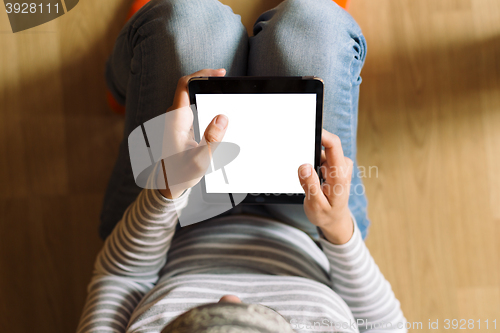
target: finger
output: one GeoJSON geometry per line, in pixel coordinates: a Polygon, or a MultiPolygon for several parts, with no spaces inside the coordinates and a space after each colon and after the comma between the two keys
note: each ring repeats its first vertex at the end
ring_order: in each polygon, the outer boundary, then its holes
{"type": "Polygon", "coordinates": [[[323,179],[325,179],[325,173],[326,175],[328,164],[327,166],[326,156],[324,150],[321,150],[320,165],[319,172],[319,176],[323,179]]]}
{"type": "Polygon", "coordinates": [[[322,164],[326,162],[326,155],[324,150],[321,150],[320,164],[322,164]]]}
{"type": "Polygon", "coordinates": [[[189,81],[192,77],[205,76],[223,76],[227,73],[225,69],[221,68],[222,69],[205,69],[201,70],[189,75],[181,77],[178,82],[176,90],[174,97],[174,101],[170,109],[174,110],[178,108],[185,107],[190,105],[188,90],[187,86],[189,81]]]}
{"type": "MultiPolygon", "coordinates": [[[[221,142],[223,138],[227,128],[228,124],[228,120],[227,116],[221,114],[213,118],[213,119],[207,127],[204,133],[203,137],[201,141],[207,143],[221,142]]],[[[200,145],[202,144],[200,141],[200,145]]]]}
{"type": "Polygon", "coordinates": [[[348,169],[347,176],[346,178],[350,181],[352,176],[353,170],[353,162],[350,158],[346,157],[345,156],[345,161],[347,169],[348,169]]]}
{"type": "Polygon", "coordinates": [[[217,144],[211,145],[212,143],[216,143],[221,142],[225,134],[228,124],[228,120],[227,116],[223,115],[218,115],[213,119],[207,127],[203,136],[199,144],[199,147],[205,147],[197,150],[196,158],[193,160],[202,168],[208,167],[205,169],[208,173],[212,170],[208,169],[212,154],[217,147],[217,144]]]}
{"type": "Polygon", "coordinates": [[[302,164],[298,170],[299,180],[303,189],[304,189],[305,195],[304,205],[307,205],[311,207],[315,207],[314,211],[321,210],[326,210],[330,207],[329,203],[327,199],[324,195],[322,191],[318,175],[310,164],[302,164]]]}
{"type": "Polygon", "coordinates": [[[342,168],[346,166],[342,147],[340,138],[336,135],[329,132],[323,129],[322,134],[322,144],[325,148],[325,155],[328,163],[330,167],[342,168]]]}

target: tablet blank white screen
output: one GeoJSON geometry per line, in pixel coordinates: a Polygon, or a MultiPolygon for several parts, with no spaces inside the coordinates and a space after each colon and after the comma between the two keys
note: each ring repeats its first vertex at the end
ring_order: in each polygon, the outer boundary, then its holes
{"type": "Polygon", "coordinates": [[[207,193],[304,193],[298,178],[298,169],[301,164],[308,163],[314,166],[315,140],[316,101],[316,94],[312,93],[302,94],[196,94],[196,99],[200,134],[201,138],[208,125],[216,115],[223,114],[228,117],[229,123],[223,141],[237,144],[240,148],[240,153],[233,161],[224,168],[226,173],[228,184],[226,184],[221,170],[217,170],[205,176],[206,189],[207,193]]]}

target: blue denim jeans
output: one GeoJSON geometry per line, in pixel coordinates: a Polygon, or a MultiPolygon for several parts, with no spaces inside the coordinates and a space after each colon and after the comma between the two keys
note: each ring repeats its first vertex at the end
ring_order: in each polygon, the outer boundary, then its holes
{"type": "MultiPolygon", "coordinates": [[[[275,8],[264,13],[259,17],[253,28],[254,36],[249,38],[239,16],[233,13],[231,8],[215,0],[152,0],[133,16],[119,34],[112,54],[107,63],[106,78],[108,86],[117,100],[126,106],[124,136],[105,196],[101,217],[100,236],[106,238],[121,218],[126,208],[134,201],[141,189],[135,184],[130,164],[127,140],[129,133],[142,123],[163,113],[172,104],[178,78],[205,68],[225,68],[228,76],[317,76],[325,81],[324,113],[323,128],[340,136],[345,155],[355,162],[349,206],[363,235],[366,236],[369,221],[366,213],[367,203],[356,163],[356,140],[360,75],[366,53],[366,43],[359,27],[351,16],[331,0],[286,0],[275,8]]],[[[264,207],[236,207],[233,212],[245,212],[275,217],[311,233],[316,231],[305,215],[302,205],[269,205],[264,207]]]]}

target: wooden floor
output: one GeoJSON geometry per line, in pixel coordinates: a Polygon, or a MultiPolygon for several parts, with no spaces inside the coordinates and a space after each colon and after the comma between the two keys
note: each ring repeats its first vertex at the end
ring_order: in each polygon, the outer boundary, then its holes
{"type": "MultiPolygon", "coordinates": [[[[425,332],[429,321],[439,320],[439,331],[444,332],[444,319],[475,319],[474,332],[485,332],[485,324],[477,328],[478,319],[491,321],[495,319],[500,329],[500,152],[500,1],[493,0],[353,0],[350,11],[361,26],[368,41],[368,57],[362,76],[359,117],[359,161],[362,166],[377,166],[378,172],[365,180],[372,226],[367,243],[380,268],[392,285],[409,322],[422,322],[425,332]]],[[[109,111],[104,100],[104,63],[123,22],[130,0],[85,0],[69,13],[54,21],[25,32],[12,34],[4,10],[0,11],[0,325],[4,332],[73,332],[83,305],[94,259],[101,245],[97,232],[102,196],[115,159],[124,121],[109,111]]],[[[273,6],[280,1],[225,0],[249,27],[261,11],[273,6]]]]}

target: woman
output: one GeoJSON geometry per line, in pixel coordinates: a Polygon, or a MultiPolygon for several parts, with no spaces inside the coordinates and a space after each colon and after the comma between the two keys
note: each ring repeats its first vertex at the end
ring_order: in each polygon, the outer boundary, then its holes
{"type": "MultiPolygon", "coordinates": [[[[356,152],[357,107],[361,70],[366,52],[365,42],[357,23],[331,0],[286,0],[277,7],[261,15],[254,26],[254,36],[249,39],[238,15],[233,14],[230,8],[214,0],[153,0],[136,13],[120,33],[107,67],[107,80],[114,97],[126,107],[125,137],[106,195],[102,216],[101,235],[108,238],[97,259],[85,308],[80,321],[78,332],[310,332],[405,331],[405,319],[390,286],[378,269],[362,240],[368,226],[365,194],[350,193],[349,186],[361,184],[354,161],[356,152]],[[318,177],[309,165],[299,166],[298,179],[309,194],[301,206],[237,207],[222,216],[176,231],[177,219],[176,210],[189,200],[189,190],[172,193],[168,190],[142,190],[135,185],[130,166],[126,139],[131,131],[144,122],[164,112],[189,106],[186,84],[189,76],[304,76],[319,76],[325,83],[324,123],[322,164],[326,170],[343,170],[325,178],[325,186],[320,185],[318,177]],[[344,191],[330,191],[336,185],[344,191]]],[[[205,136],[220,142],[231,120],[219,114],[206,129],[205,136]]]]}

